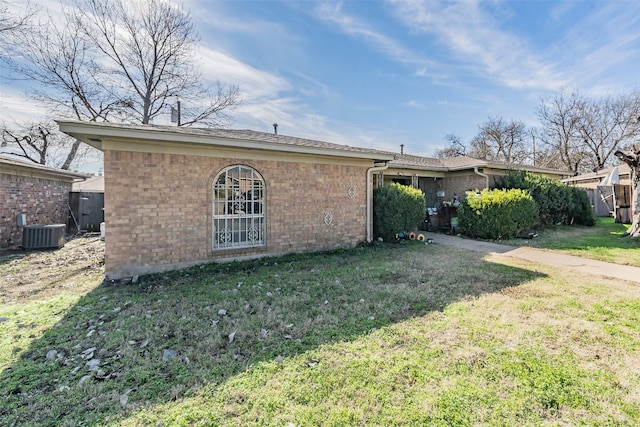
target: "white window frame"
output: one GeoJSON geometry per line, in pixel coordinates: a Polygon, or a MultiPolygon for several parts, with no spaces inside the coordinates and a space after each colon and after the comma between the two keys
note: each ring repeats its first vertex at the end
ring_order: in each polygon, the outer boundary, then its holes
{"type": "Polygon", "coordinates": [[[213,204],[212,209],[212,249],[216,251],[221,250],[251,248],[265,246],[266,240],[265,196],[266,190],[264,179],[255,169],[244,165],[234,165],[225,168],[216,176],[213,182],[212,195],[213,204]]]}

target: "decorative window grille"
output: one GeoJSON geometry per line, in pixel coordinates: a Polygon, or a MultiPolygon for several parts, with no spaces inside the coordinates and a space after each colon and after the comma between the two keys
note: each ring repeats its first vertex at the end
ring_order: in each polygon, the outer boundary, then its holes
{"type": "Polygon", "coordinates": [[[265,189],[264,180],[258,172],[247,166],[236,165],[227,167],[216,176],[213,185],[213,233],[212,246],[214,250],[265,246],[265,228],[264,201],[265,189]]]}

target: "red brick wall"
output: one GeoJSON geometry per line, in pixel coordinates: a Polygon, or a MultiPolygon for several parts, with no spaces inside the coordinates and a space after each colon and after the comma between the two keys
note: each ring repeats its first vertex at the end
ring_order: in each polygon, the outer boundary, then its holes
{"type": "Polygon", "coordinates": [[[16,213],[26,213],[27,224],[67,224],[67,205],[71,183],[49,179],[30,177],[0,173],[0,247],[7,247],[21,244],[22,236],[22,229],[16,226],[16,213]]]}
{"type": "Polygon", "coordinates": [[[338,247],[351,247],[366,239],[366,166],[343,165],[265,160],[244,160],[157,153],[142,153],[106,150],[105,155],[105,176],[106,272],[109,277],[122,277],[184,266],[199,261],[291,252],[323,250],[338,247]],[[264,177],[266,188],[266,215],[267,231],[265,247],[245,250],[212,250],[212,187],[215,176],[225,167],[238,164],[252,167],[264,177]],[[325,216],[332,218],[330,225],[325,224],[325,216]],[[354,187],[352,199],[349,190],[350,186],[354,187]]]}

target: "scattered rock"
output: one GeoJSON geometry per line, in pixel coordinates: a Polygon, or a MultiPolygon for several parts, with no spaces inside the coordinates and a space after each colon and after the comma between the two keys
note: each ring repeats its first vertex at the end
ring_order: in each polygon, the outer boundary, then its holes
{"type": "Polygon", "coordinates": [[[183,363],[187,365],[191,364],[190,363],[190,360],[188,356],[185,356],[183,359],[183,363]]]}
{"type": "Polygon", "coordinates": [[[113,312],[116,313],[120,312],[121,311],[121,307],[115,307],[114,309],[113,307],[113,312]]]}
{"type": "Polygon", "coordinates": [[[120,394],[119,402],[122,408],[125,408],[128,402],[128,395],[126,394],[122,394],[121,396],[120,394]]]}
{"type": "Polygon", "coordinates": [[[141,348],[145,348],[149,343],[149,340],[147,339],[145,339],[140,345],[141,348]]]}
{"type": "Polygon", "coordinates": [[[360,303],[364,303],[366,301],[364,299],[360,299],[360,303]]]}
{"type": "Polygon", "coordinates": [[[320,360],[311,358],[307,360],[307,366],[310,368],[314,368],[320,362],[318,361],[320,360]]]}
{"type": "Polygon", "coordinates": [[[95,332],[95,329],[93,329],[89,331],[86,335],[87,338],[91,337],[95,332]]]}
{"type": "Polygon", "coordinates": [[[285,339],[292,339],[292,336],[287,334],[287,335],[284,336],[285,339]]]}
{"type": "Polygon", "coordinates": [[[60,392],[64,392],[70,390],[70,387],[66,385],[63,385],[59,387],[58,391],[60,392]]]}
{"type": "Polygon", "coordinates": [[[285,328],[290,328],[294,326],[294,324],[289,324],[285,325],[285,328]]]}
{"type": "Polygon", "coordinates": [[[7,317],[0,317],[0,323],[7,322],[5,321],[11,320],[7,317]]]}
{"type": "Polygon", "coordinates": [[[83,355],[93,354],[94,351],[95,353],[96,347],[92,347],[87,349],[82,352],[83,355]]]}
{"type": "Polygon", "coordinates": [[[78,386],[80,386],[92,377],[90,375],[86,375],[79,379],[78,386]]]}
{"type": "Polygon", "coordinates": [[[111,378],[111,374],[107,374],[105,370],[100,369],[94,374],[94,378],[98,380],[106,380],[110,378],[111,378]]]}
{"type": "Polygon", "coordinates": [[[90,371],[95,371],[99,369],[99,364],[100,366],[101,360],[99,359],[92,359],[88,361],[87,361],[85,365],[89,370],[90,371]]]}
{"type": "Polygon", "coordinates": [[[227,315],[227,311],[225,309],[222,309],[218,310],[218,315],[221,316],[225,316],[227,315]]]}
{"type": "Polygon", "coordinates": [[[136,283],[138,281],[139,277],[140,276],[136,275],[132,277],[132,283],[136,283]]]}
{"type": "Polygon", "coordinates": [[[326,299],[324,302],[325,305],[328,305],[329,303],[328,299],[327,301],[326,299]]]}
{"type": "Polygon", "coordinates": [[[177,357],[177,352],[174,350],[170,349],[166,349],[163,353],[162,360],[164,362],[166,362],[177,357]]]}
{"type": "Polygon", "coordinates": [[[280,355],[278,355],[275,359],[276,363],[283,363],[284,359],[284,357],[280,355]]]}
{"type": "Polygon", "coordinates": [[[236,331],[233,332],[228,335],[229,343],[232,343],[234,341],[236,333],[236,331]]]}
{"type": "Polygon", "coordinates": [[[58,353],[56,350],[49,350],[46,354],[46,359],[50,361],[55,361],[56,357],[58,353]]]}
{"type": "Polygon", "coordinates": [[[370,316],[369,315],[368,320],[375,320],[375,316],[370,316]]]}
{"type": "Polygon", "coordinates": [[[137,343],[137,341],[133,340],[129,340],[128,343],[130,345],[136,345],[137,343]]]}
{"type": "Polygon", "coordinates": [[[273,295],[273,293],[271,292],[267,292],[266,295],[268,297],[272,297],[273,295]]]}

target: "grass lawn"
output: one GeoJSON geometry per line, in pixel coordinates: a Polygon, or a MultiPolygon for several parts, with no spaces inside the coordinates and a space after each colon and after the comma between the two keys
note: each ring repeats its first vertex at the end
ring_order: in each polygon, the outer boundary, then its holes
{"type": "MultiPolygon", "coordinates": [[[[142,277],[135,282],[101,283],[101,273],[89,255],[85,266],[66,273],[53,254],[75,249],[69,244],[59,251],[0,257],[0,423],[8,425],[59,426],[96,425],[120,426],[175,425],[269,426],[576,425],[640,425],[640,285],[560,271],[497,255],[488,257],[456,248],[412,242],[222,265],[209,265],[178,272],[142,277]],[[52,274],[30,276],[29,272],[49,266],[52,274]]],[[[100,248],[100,241],[91,241],[86,246],[100,248]]]]}
{"type": "Polygon", "coordinates": [[[506,240],[501,243],[519,246],[527,245],[534,247],[556,250],[574,255],[591,258],[614,263],[640,266],[640,240],[623,236],[630,225],[615,223],[613,218],[602,218],[597,218],[596,225],[592,227],[578,226],[560,226],[546,228],[538,231],[539,237],[530,240],[526,239],[516,239],[506,240]]]}

